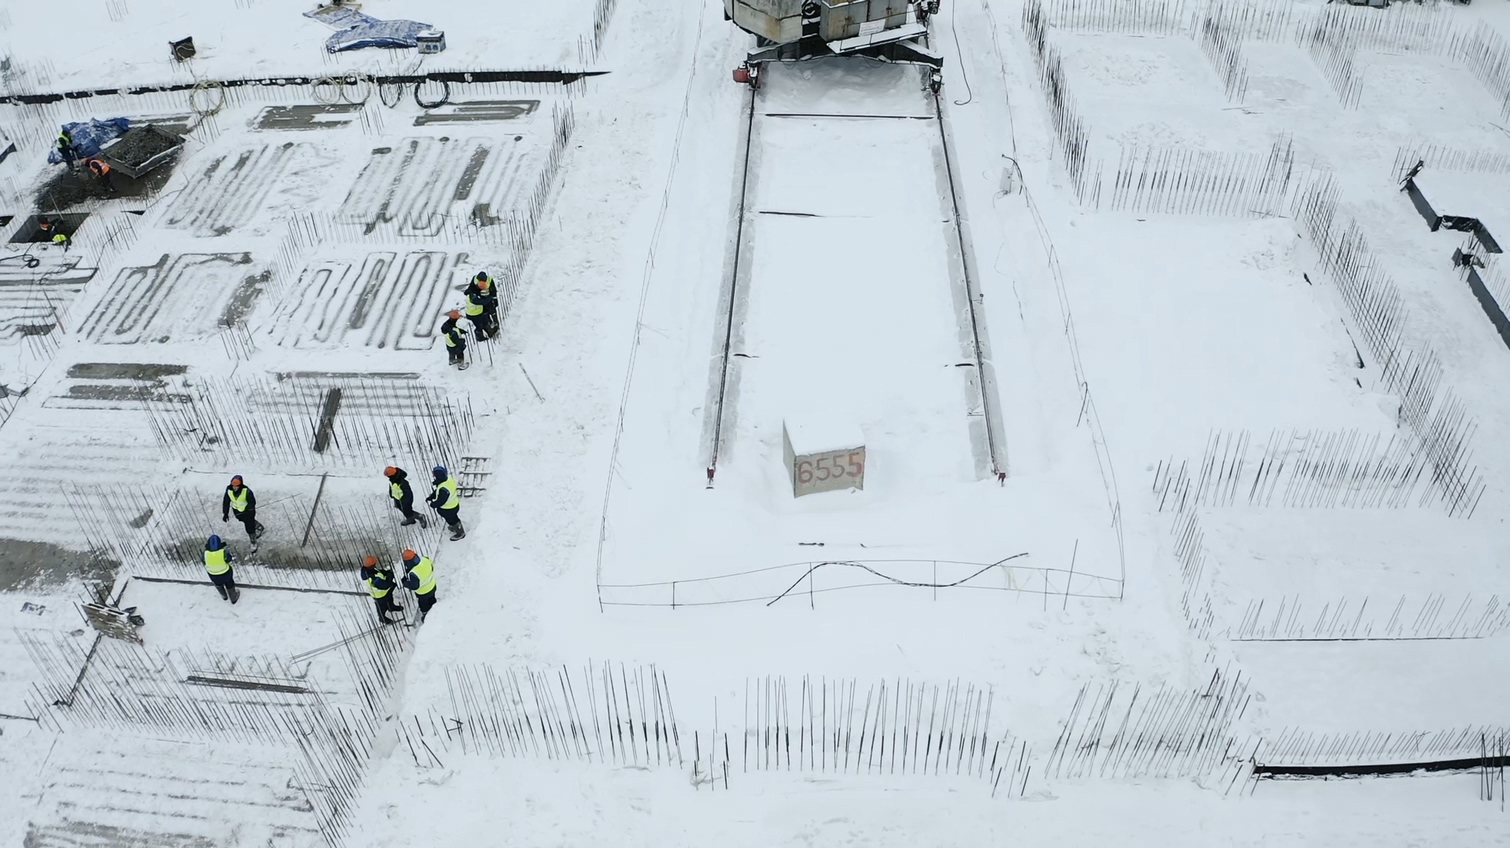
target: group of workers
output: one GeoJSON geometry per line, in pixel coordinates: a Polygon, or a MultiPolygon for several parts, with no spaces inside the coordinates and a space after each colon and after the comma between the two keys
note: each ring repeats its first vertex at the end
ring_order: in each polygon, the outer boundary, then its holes
{"type": "MultiPolygon", "coordinates": [[[[66,252],[71,245],[71,237],[61,229],[61,221],[45,216],[40,216],[37,225],[42,236],[54,245],[61,246],[66,252]]],[[[115,194],[116,190],[111,173],[111,166],[100,157],[86,157],[83,162],[88,171],[93,174],[108,194],[115,194]]],[[[71,169],[77,167],[79,156],[73,144],[71,133],[66,129],[62,129],[57,140],[57,145],[61,156],[71,169]]]]}
{"type": "MultiPolygon", "coordinates": [[[[403,577],[395,579],[394,571],[372,555],[365,556],[358,573],[375,603],[379,619],[384,623],[399,623],[389,613],[402,612],[392,593],[401,585],[415,594],[422,622],[436,602],[437,583],[432,560],[407,547],[401,554],[403,577]]],[[[444,465],[432,468],[432,489],[425,502],[447,523],[453,542],[466,536],[459,514],[461,505],[459,483],[444,465]]],[[[241,475],[234,475],[225,491],[222,500],[223,521],[229,521],[232,514],[244,525],[253,552],[265,529],[256,516],[256,497],[241,475]]],[[[234,578],[234,556],[220,535],[210,535],[204,549],[204,563],[209,579],[223,599],[235,605],[241,597],[234,578]]],[[[428,530],[427,518],[414,510],[414,494],[404,469],[389,465],[383,471],[389,485],[389,496],[403,517],[402,527],[417,523],[428,530]]]]}
{"type": "MultiPolygon", "coordinates": [[[[408,547],[401,553],[402,577],[396,579],[394,570],[372,555],[364,557],[358,572],[375,604],[378,617],[384,623],[399,623],[389,615],[403,612],[393,594],[401,586],[414,593],[422,622],[437,601],[437,584],[433,560],[408,547]]],[[[495,284],[486,272],[478,272],[464,291],[465,303],[462,310],[451,310],[441,328],[451,364],[465,370],[466,335],[457,324],[465,316],[480,342],[499,335],[498,300],[495,284]]],[[[464,538],[466,531],[459,515],[461,503],[458,481],[443,464],[432,467],[431,493],[425,501],[447,524],[452,542],[464,538]]],[[[253,552],[266,528],[256,518],[256,498],[240,474],[233,476],[222,497],[222,520],[227,523],[233,514],[245,529],[253,552]]],[[[232,552],[220,536],[211,534],[205,546],[204,563],[209,578],[222,598],[235,605],[240,596],[234,577],[232,552]]],[[[414,494],[405,471],[393,465],[383,469],[389,485],[389,496],[403,517],[402,527],[417,523],[428,530],[428,519],[414,509],[414,494]]],[[[65,131],[58,141],[66,159],[72,164],[71,143],[65,131]]],[[[95,172],[108,179],[108,164],[103,172],[95,172]]]]}
{"type": "Polygon", "coordinates": [[[464,316],[471,325],[478,341],[486,341],[498,336],[499,328],[497,291],[493,281],[486,272],[478,272],[464,292],[465,302],[461,310],[450,310],[440,328],[446,345],[449,364],[463,370],[467,369],[466,352],[466,334],[457,324],[464,316]]]}
{"type": "MultiPolygon", "coordinates": [[[[108,194],[116,193],[113,179],[111,175],[111,166],[102,158],[95,156],[84,158],[85,166],[103,186],[108,194]]],[[[57,141],[60,156],[70,168],[76,167],[79,158],[70,132],[65,128],[60,131],[57,141]]]]}

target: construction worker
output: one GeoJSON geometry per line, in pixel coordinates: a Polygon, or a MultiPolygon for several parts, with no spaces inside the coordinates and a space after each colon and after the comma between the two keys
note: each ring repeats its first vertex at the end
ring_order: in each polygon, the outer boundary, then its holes
{"type": "Polygon", "coordinates": [[[489,337],[496,337],[500,332],[500,327],[498,315],[498,291],[495,281],[484,272],[479,272],[474,280],[480,291],[484,307],[484,319],[488,325],[488,331],[489,337]]]}
{"type": "Polygon", "coordinates": [[[437,583],[434,574],[433,561],[428,557],[422,557],[411,549],[405,549],[402,554],[406,572],[402,580],[402,585],[415,593],[421,622],[425,620],[429,610],[433,607],[437,599],[436,589],[437,583]]]}
{"type": "Polygon", "coordinates": [[[446,341],[448,356],[448,364],[457,366],[459,370],[465,370],[468,366],[465,358],[466,344],[466,335],[457,325],[458,320],[462,317],[460,312],[452,309],[447,315],[447,319],[441,326],[441,332],[446,341]]]}
{"type": "Polygon", "coordinates": [[[89,158],[86,163],[89,170],[105,188],[109,194],[115,194],[116,190],[113,184],[110,165],[100,158],[89,158]]]}
{"type": "Polygon", "coordinates": [[[388,479],[390,488],[390,495],[396,507],[405,518],[400,525],[405,526],[413,525],[417,521],[424,530],[428,528],[427,518],[413,510],[413,492],[407,480],[406,472],[399,468],[392,466],[387,466],[384,471],[384,475],[388,479]]]}
{"type": "Polygon", "coordinates": [[[211,583],[215,585],[221,597],[228,600],[234,605],[239,599],[239,591],[235,585],[232,565],[233,559],[228,549],[218,535],[212,535],[208,538],[203,556],[205,567],[211,583]]]}
{"type": "Polygon", "coordinates": [[[450,475],[445,466],[437,465],[432,470],[432,492],[427,502],[446,522],[452,532],[451,541],[459,540],[465,536],[465,529],[459,517],[460,498],[456,479],[450,475]]]}
{"type": "Polygon", "coordinates": [[[56,222],[49,218],[44,217],[38,220],[38,226],[39,230],[46,238],[47,236],[52,244],[62,246],[66,253],[70,243],[69,237],[60,230],[56,222]]]}
{"type": "Polygon", "coordinates": [[[71,169],[75,166],[77,159],[77,154],[74,148],[72,136],[68,129],[62,128],[57,140],[57,145],[60,155],[65,163],[71,169]]]}
{"type": "Polygon", "coordinates": [[[374,601],[380,621],[386,624],[398,623],[403,620],[403,613],[393,597],[393,590],[397,587],[391,570],[380,566],[376,557],[369,555],[364,560],[359,573],[374,601]],[[399,618],[395,620],[389,617],[389,613],[398,613],[399,618]]]}
{"type": "Polygon", "coordinates": [[[266,529],[256,519],[256,501],[254,493],[245,485],[241,475],[234,475],[225,491],[222,503],[223,521],[228,521],[233,510],[238,520],[244,525],[253,550],[257,550],[257,542],[266,529]]]}
{"type": "Polygon", "coordinates": [[[497,335],[498,331],[496,291],[491,280],[485,272],[479,272],[465,291],[466,301],[464,309],[469,321],[474,325],[478,341],[485,341],[497,335]]]}

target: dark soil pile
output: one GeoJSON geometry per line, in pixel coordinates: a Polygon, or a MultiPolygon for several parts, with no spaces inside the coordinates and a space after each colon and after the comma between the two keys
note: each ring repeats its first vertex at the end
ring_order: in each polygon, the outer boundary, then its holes
{"type": "Polygon", "coordinates": [[[109,158],[129,167],[136,167],[156,156],[176,146],[179,142],[175,137],[161,131],[143,127],[130,129],[105,151],[109,158]]]}

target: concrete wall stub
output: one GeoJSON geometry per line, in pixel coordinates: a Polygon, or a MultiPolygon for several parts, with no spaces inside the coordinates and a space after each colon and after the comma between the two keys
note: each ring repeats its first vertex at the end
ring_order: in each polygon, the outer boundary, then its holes
{"type": "Polygon", "coordinates": [[[792,483],[794,497],[844,489],[863,489],[866,453],[863,434],[857,426],[828,417],[803,416],[786,418],[783,423],[784,459],[787,474],[792,483]]]}

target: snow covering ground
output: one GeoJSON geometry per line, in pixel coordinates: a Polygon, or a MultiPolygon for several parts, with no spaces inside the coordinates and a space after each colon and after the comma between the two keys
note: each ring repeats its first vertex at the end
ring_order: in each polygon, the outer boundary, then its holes
{"type": "Polygon", "coordinates": [[[1418,159],[1445,212],[1497,221],[1510,155],[1491,58],[1510,41],[1510,12],[1495,3],[1357,10],[1320,4],[1048,3],[1043,55],[1023,0],[946,1],[930,41],[946,58],[939,109],[917,69],[848,59],[769,68],[756,94],[728,78],[753,43],[708,3],[363,4],[377,18],[418,17],[448,31],[445,54],[322,53],[327,29],[286,4],[113,1],[69,9],[0,7],[0,83],[6,96],[213,80],[446,70],[603,69],[584,84],[458,83],[434,110],[368,85],[214,88],[1,105],[0,268],[0,770],[0,845],[984,845],[1502,845],[1510,589],[1505,571],[1510,353],[1451,254],[1478,251],[1489,299],[1510,295],[1498,260],[1461,231],[1430,231],[1398,181],[1418,159]],[[123,115],[188,133],[177,164],[108,198],[43,164],[60,122],[123,115]],[[782,424],[805,419],[863,434],[865,488],[791,498],[782,424]],[[406,546],[435,557],[440,601],[426,621],[378,628],[355,570],[366,553],[394,561],[406,546]],[[459,472],[467,539],[398,523],[379,470],[398,463],[420,487],[436,461],[459,472]],[[502,280],[503,334],[453,371],[434,333],[473,272],[502,280]],[[246,476],[268,529],[258,552],[214,514],[229,475],[246,476]],[[141,645],[97,636],[78,611],[100,589],[145,617],[141,645]],[[1341,780],[1267,780],[1266,769],[1451,762],[1457,770],[1341,780]],[[198,554],[211,531],[231,543],[244,595],[231,607],[206,584],[198,554]],[[68,251],[25,241],[34,214],[86,214],[68,251]],[[1067,142],[1039,80],[1049,66],[1081,133],[1067,142]],[[164,42],[192,34],[201,52],[189,65],[170,63],[164,42]],[[1320,21],[1341,47],[1293,36],[1320,21]]]}

